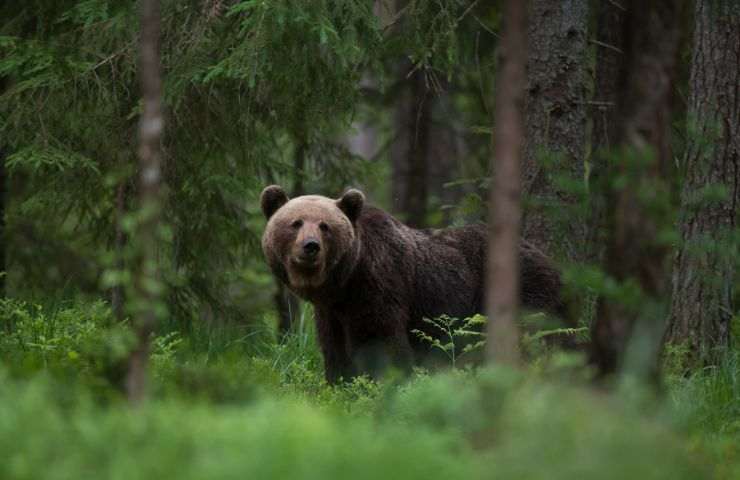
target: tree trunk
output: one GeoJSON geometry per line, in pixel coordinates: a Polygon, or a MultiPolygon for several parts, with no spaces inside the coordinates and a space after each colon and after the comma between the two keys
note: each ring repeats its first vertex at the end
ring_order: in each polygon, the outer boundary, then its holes
{"type": "Polygon", "coordinates": [[[129,400],[133,404],[139,404],[144,400],[146,392],[146,377],[149,349],[149,339],[163,306],[157,255],[162,201],[162,171],[160,145],[165,122],[161,110],[161,80],[159,47],[160,27],[160,6],[158,0],[142,0],[141,7],[140,61],[139,70],[143,100],[143,110],[139,127],[139,165],[140,169],[139,186],[140,211],[136,237],[137,261],[134,280],[134,298],[130,300],[134,305],[134,325],[138,344],[130,357],[126,388],[129,400]]]}
{"type": "Polygon", "coordinates": [[[403,61],[404,68],[399,69],[401,86],[394,118],[396,136],[391,146],[392,180],[392,194],[394,211],[399,214],[407,224],[413,227],[424,227],[427,212],[428,180],[428,143],[431,118],[430,111],[430,97],[422,70],[415,70],[407,80],[407,77],[413,67],[408,61],[403,61]]]}
{"type": "Polygon", "coordinates": [[[616,104],[618,97],[618,83],[623,74],[624,46],[624,24],[625,10],[618,3],[602,0],[599,4],[597,23],[596,54],[596,67],[594,98],[591,111],[593,124],[592,137],[592,151],[611,148],[616,140],[617,132],[616,104]]]}
{"type": "MultiPolygon", "coordinates": [[[[346,137],[344,143],[349,151],[354,155],[360,156],[366,160],[374,160],[379,151],[379,140],[378,129],[375,121],[365,117],[364,112],[360,112],[360,119],[354,121],[352,125],[353,133],[346,137]]],[[[366,72],[360,81],[360,88],[370,92],[378,91],[378,83],[370,72],[366,72]]],[[[387,23],[384,17],[386,11],[379,0],[375,0],[374,5],[375,14],[379,19],[381,24],[387,23]]]]}
{"type": "Polygon", "coordinates": [[[526,41],[526,4],[518,0],[507,0],[504,9],[504,29],[501,46],[502,54],[496,92],[496,103],[492,166],[493,180],[490,190],[490,208],[487,289],[488,336],[487,353],[490,360],[512,365],[518,364],[520,360],[517,320],[519,296],[519,251],[521,208],[520,203],[520,165],[522,153],[523,131],[522,105],[524,96],[526,41]]]}
{"type": "Polygon", "coordinates": [[[692,364],[715,364],[730,342],[730,324],[733,313],[734,262],[738,251],[731,235],[737,224],[738,209],[740,205],[740,63],[740,3],[728,0],[697,0],[695,4],[695,22],[693,56],[690,81],[689,118],[690,133],[685,165],[684,183],[681,197],[682,215],[679,225],[682,243],[675,257],[671,309],[666,336],[667,344],[687,346],[692,364]],[[702,198],[709,189],[720,187],[727,193],[722,199],[702,198]]]}
{"type": "Polygon", "coordinates": [[[463,189],[459,186],[448,188],[447,183],[460,178],[461,163],[466,157],[464,137],[462,133],[464,129],[459,112],[454,103],[447,82],[441,82],[443,88],[431,100],[431,111],[428,153],[428,206],[435,208],[434,212],[435,226],[448,225],[451,219],[450,215],[452,209],[443,209],[439,207],[455,205],[460,201],[463,195],[463,189]]]}
{"type": "MultiPolygon", "coordinates": [[[[276,279],[277,291],[274,298],[277,309],[278,319],[278,333],[282,336],[290,332],[300,308],[299,299],[287,289],[280,280],[276,279]]],[[[306,137],[302,135],[296,138],[296,150],[294,154],[294,181],[292,191],[292,198],[305,195],[304,181],[307,144],[306,137]]]]}
{"type": "Polygon", "coordinates": [[[5,219],[7,188],[7,184],[5,162],[7,154],[4,147],[0,144],[0,299],[6,297],[6,251],[5,249],[7,240],[6,237],[6,225],[5,219]]]}
{"type": "Polygon", "coordinates": [[[663,328],[655,319],[664,318],[664,301],[667,291],[667,274],[665,266],[668,249],[665,232],[670,228],[670,192],[668,176],[671,166],[671,155],[669,144],[672,96],[681,20],[684,0],[625,1],[625,53],[626,67],[619,86],[617,143],[624,149],[609,174],[612,181],[608,211],[609,241],[606,253],[606,269],[608,274],[622,285],[639,286],[639,294],[632,291],[630,299],[610,297],[600,299],[597,309],[597,317],[592,326],[592,346],[591,359],[602,377],[614,373],[622,367],[626,348],[637,323],[645,328],[640,337],[648,341],[642,350],[637,368],[651,374],[657,373],[651,335],[663,328]]]}
{"type": "MultiPolygon", "coordinates": [[[[0,299],[5,298],[7,291],[7,278],[6,247],[7,243],[6,232],[6,215],[8,191],[8,184],[6,166],[6,159],[8,155],[8,148],[0,139],[0,299]]],[[[0,77],[0,95],[5,92],[7,85],[7,80],[0,77]]]]}
{"type": "MultiPolygon", "coordinates": [[[[113,247],[116,260],[115,267],[117,271],[121,272],[125,269],[124,252],[128,239],[122,223],[126,212],[128,194],[127,179],[123,179],[119,184],[116,189],[115,211],[116,215],[115,224],[114,243],[113,247]]],[[[124,285],[114,285],[110,291],[111,299],[111,306],[114,317],[119,322],[123,320],[125,316],[125,289],[124,285]]]]}
{"type": "Polygon", "coordinates": [[[606,240],[603,234],[605,208],[603,195],[608,178],[606,174],[607,164],[606,159],[617,138],[617,117],[618,83],[623,74],[624,62],[624,7],[613,1],[603,0],[599,2],[597,18],[595,80],[593,100],[591,104],[592,137],[589,178],[589,192],[590,214],[586,245],[586,255],[590,260],[598,262],[603,256],[603,246],[606,240]]]}
{"type": "Polygon", "coordinates": [[[585,235],[584,221],[566,217],[559,222],[553,217],[553,209],[542,208],[562,203],[571,204],[576,200],[571,193],[558,190],[551,176],[556,173],[567,176],[575,181],[584,182],[584,167],[586,124],[586,84],[588,0],[531,0],[530,5],[528,30],[527,89],[525,100],[525,144],[522,168],[522,192],[533,204],[533,208],[526,210],[523,220],[524,237],[545,251],[565,253],[569,258],[578,258],[583,250],[585,235]],[[564,231],[559,235],[556,223],[561,224],[564,231]],[[556,163],[548,166],[548,157],[556,163]]]}

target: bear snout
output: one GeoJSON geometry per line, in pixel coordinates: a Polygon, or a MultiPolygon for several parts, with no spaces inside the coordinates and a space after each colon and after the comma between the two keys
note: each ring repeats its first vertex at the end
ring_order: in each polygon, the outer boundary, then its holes
{"type": "Polygon", "coordinates": [[[318,254],[321,249],[321,246],[318,240],[314,238],[308,238],[302,242],[302,256],[309,258],[314,258],[318,254]]]}

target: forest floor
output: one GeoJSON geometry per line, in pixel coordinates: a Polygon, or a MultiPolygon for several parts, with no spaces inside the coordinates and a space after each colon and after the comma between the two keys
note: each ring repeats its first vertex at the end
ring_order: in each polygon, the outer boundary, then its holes
{"type": "Polygon", "coordinates": [[[418,372],[409,379],[390,379],[377,383],[364,378],[335,389],[324,384],[320,357],[310,328],[303,328],[278,343],[269,327],[200,327],[184,333],[166,327],[153,341],[149,402],[138,408],[129,407],[121,390],[125,354],[131,341],[127,327],[113,323],[105,303],[46,308],[6,299],[0,303],[0,479],[136,478],[223,479],[344,479],[563,478],[665,479],[740,478],[740,351],[731,352],[720,367],[680,375],[667,371],[660,393],[627,376],[611,389],[594,388],[580,358],[563,354],[539,357],[521,372],[502,368],[450,369],[439,373],[418,372]]]}

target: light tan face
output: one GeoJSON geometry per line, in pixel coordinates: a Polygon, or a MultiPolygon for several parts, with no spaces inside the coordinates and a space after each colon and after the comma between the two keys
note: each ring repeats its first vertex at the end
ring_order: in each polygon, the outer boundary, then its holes
{"type": "Polygon", "coordinates": [[[320,287],[324,284],[330,271],[355,244],[355,230],[351,219],[356,219],[363,206],[364,196],[359,191],[351,190],[338,200],[316,195],[308,195],[289,200],[282,189],[277,186],[270,186],[263,190],[261,201],[263,211],[268,220],[262,240],[262,247],[267,260],[273,270],[278,273],[293,291],[300,294],[308,289],[320,287]]]}
{"type": "Polygon", "coordinates": [[[335,201],[322,196],[302,196],[289,201],[270,218],[263,237],[263,250],[268,259],[280,261],[286,271],[290,286],[299,290],[311,287],[319,287],[325,282],[327,271],[351,247],[354,240],[354,229],[348,218],[338,207],[335,201]]]}

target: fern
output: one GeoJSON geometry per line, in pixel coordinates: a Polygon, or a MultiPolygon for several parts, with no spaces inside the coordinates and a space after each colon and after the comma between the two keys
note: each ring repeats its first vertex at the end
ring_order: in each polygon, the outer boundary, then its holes
{"type": "Polygon", "coordinates": [[[465,355],[481,349],[485,344],[485,334],[482,327],[486,324],[486,319],[482,314],[462,319],[446,315],[442,315],[433,319],[423,318],[424,322],[432,326],[440,332],[439,337],[432,336],[418,329],[411,330],[422,342],[429,344],[431,348],[438,350],[445,354],[453,368],[457,368],[458,361],[465,355]],[[461,350],[458,345],[461,341],[465,343],[461,350]],[[471,343],[471,339],[480,339],[471,343]]]}

